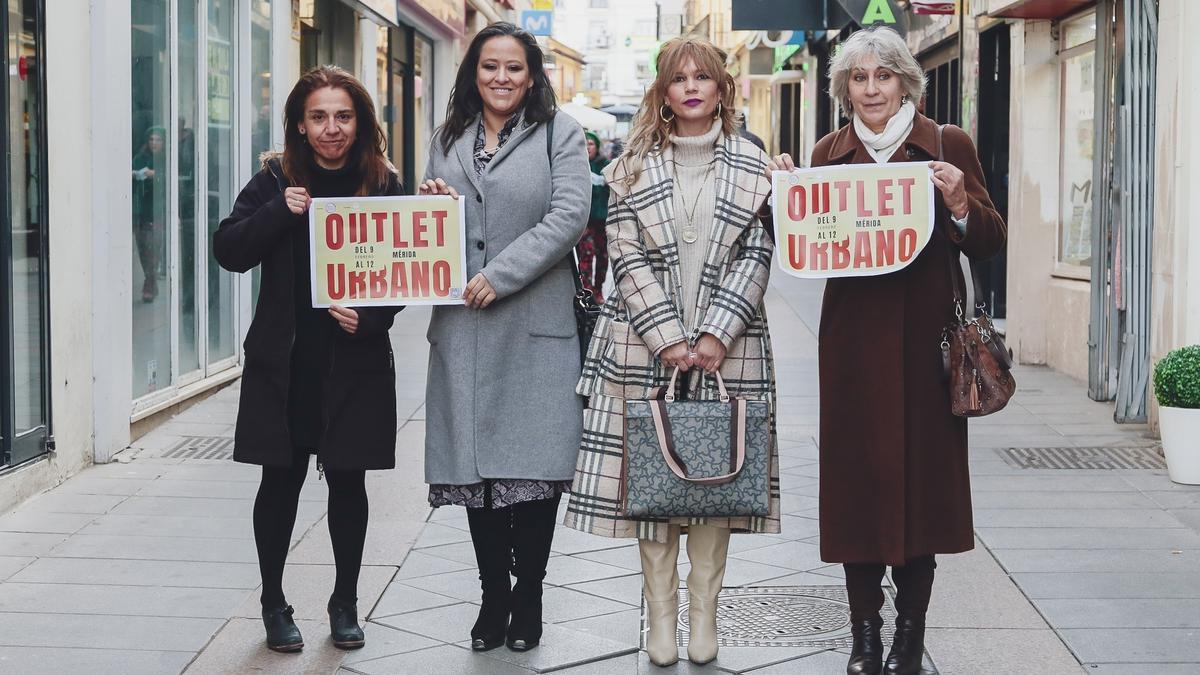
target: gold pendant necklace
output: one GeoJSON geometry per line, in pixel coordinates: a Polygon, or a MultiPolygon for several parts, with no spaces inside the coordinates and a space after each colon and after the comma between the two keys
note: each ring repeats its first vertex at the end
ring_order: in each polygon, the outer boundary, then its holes
{"type": "MultiPolygon", "coordinates": [[[[684,208],[684,214],[688,218],[681,232],[681,237],[684,242],[690,244],[695,243],[698,239],[698,233],[695,226],[695,215],[698,209],[698,203],[702,196],[709,177],[713,170],[713,163],[710,162],[700,182],[700,186],[698,190],[689,214],[687,209],[686,198],[684,195],[680,195],[684,208]]],[[[676,189],[681,186],[677,171],[678,165],[673,162],[673,177],[676,189]]]]}

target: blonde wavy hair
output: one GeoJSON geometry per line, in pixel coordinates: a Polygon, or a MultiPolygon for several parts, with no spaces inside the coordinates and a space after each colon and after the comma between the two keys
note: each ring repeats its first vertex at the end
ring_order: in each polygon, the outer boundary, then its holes
{"type": "Polygon", "coordinates": [[[622,182],[632,185],[640,175],[645,159],[651,152],[660,151],[669,146],[674,116],[664,121],[663,109],[666,104],[666,94],[673,76],[691,60],[699,70],[707,73],[717,81],[721,107],[722,133],[726,136],[734,135],[737,122],[737,114],[734,108],[735,81],[726,69],[727,54],[704,38],[695,36],[679,36],[664,43],[656,59],[657,76],[644,95],[642,103],[633,120],[624,151],[617,161],[619,167],[628,175],[622,182]]]}

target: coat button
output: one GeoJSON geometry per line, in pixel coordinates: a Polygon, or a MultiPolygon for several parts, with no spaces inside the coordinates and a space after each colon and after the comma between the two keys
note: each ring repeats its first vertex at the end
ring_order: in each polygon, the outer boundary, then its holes
{"type": "Polygon", "coordinates": [[[481,240],[476,242],[476,246],[478,250],[484,250],[485,246],[484,242],[481,240]]]}
{"type": "Polygon", "coordinates": [[[478,203],[482,203],[483,202],[482,197],[481,195],[477,194],[476,196],[476,200],[478,203]]]}

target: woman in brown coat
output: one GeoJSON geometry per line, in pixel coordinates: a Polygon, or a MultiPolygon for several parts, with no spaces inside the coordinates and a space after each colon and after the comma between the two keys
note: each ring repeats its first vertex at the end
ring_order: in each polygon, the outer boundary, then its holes
{"type": "MultiPolygon", "coordinates": [[[[852,34],[831,63],[831,91],[853,122],[817,142],[810,165],[929,161],[934,174],[936,228],[930,243],[908,267],[888,275],[831,279],[826,284],[819,333],[820,395],[820,535],[822,560],[844,563],[855,640],[847,673],[919,673],[923,651],[924,622],[934,575],[934,554],[964,552],[973,547],[966,420],[952,415],[947,385],[942,382],[941,331],[953,314],[952,275],[960,277],[959,251],[974,259],[986,259],[1000,252],[1007,228],[989,198],[975,148],[966,132],[949,125],[942,128],[915,110],[925,91],[924,73],[901,38],[891,29],[877,28],[852,34]],[[880,636],[884,565],[892,565],[897,591],[897,635],[885,663],[880,636]]],[[[781,155],[772,164],[786,169],[791,159],[781,155]]]]}

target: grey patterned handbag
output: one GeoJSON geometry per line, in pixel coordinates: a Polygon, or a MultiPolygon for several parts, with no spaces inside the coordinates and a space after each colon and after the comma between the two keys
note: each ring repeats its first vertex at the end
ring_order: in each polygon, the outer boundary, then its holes
{"type": "Polygon", "coordinates": [[[621,484],[621,506],[624,516],[635,518],[768,516],[770,507],[769,479],[771,454],[768,401],[729,397],[722,378],[717,373],[720,401],[674,401],[677,368],[672,375],[670,386],[656,399],[626,401],[623,474],[621,484]]]}

